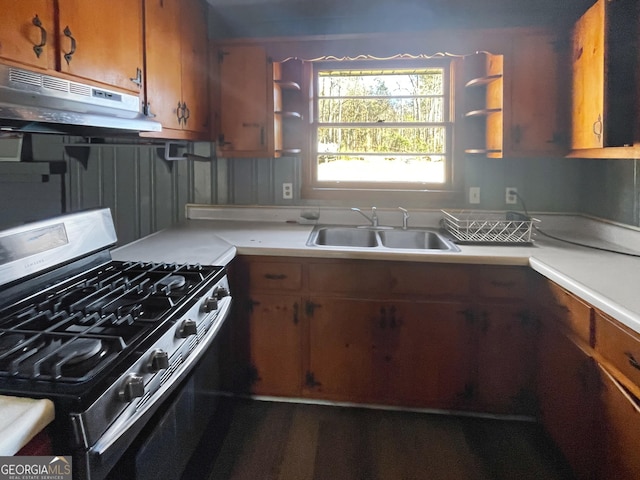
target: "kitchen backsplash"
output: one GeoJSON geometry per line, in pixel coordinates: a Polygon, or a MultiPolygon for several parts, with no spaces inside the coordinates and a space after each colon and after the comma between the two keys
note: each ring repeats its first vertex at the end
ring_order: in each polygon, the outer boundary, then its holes
{"type": "MultiPolygon", "coordinates": [[[[0,197],[4,212],[0,218],[0,229],[24,221],[52,216],[65,210],[72,211],[99,206],[106,206],[112,209],[121,243],[126,243],[154,232],[183,219],[185,203],[244,205],[317,205],[318,201],[300,199],[301,166],[299,158],[257,159],[211,159],[212,146],[207,143],[189,144],[189,152],[199,155],[184,161],[167,162],[158,158],[156,146],[92,146],[86,165],[67,155],[64,144],[75,141],[72,137],[34,136],[33,157],[37,160],[66,160],[67,174],[51,176],[47,183],[0,175],[0,197]],[[294,199],[282,200],[282,186],[285,182],[293,184],[294,199]]],[[[545,158],[529,159],[490,159],[473,157],[465,159],[464,182],[466,191],[471,186],[480,187],[481,203],[473,208],[507,210],[504,200],[505,187],[516,187],[530,211],[547,212],[579,212],[635,226],[640,226],[640,191],[637,160],[593,160],[545,158]]],[[[469,204],[448,204],[434,207],[469,208],[469,204]]],[[[406,203],[402,207],[421,208],[435,206],[406,203]]],[[[341,206],[341,202],[322,202],[323,205],[341,206]]],[[[394,207],[398,205],[377,204],[381,207],[394,207]]]]}

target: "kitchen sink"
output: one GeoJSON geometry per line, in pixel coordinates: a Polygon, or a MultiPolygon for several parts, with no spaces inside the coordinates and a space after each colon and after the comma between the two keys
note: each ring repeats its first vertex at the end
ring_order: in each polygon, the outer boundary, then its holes
{"type": "Polygon", "coordinates": [[[449,244],[437,233],[433,231],[419,230],[391,230],[378,232],[382,245],[388,248],[413,249],[424,249],[449,250],[449,244]]]}
{"type": "Polygon", "coordinates": [[[437,231],[428,229],[390,229],[343,226],[316,226],[311,233],[307,242],[307,246],[342,248],[360,248],[386,250],[403,249],[440,251],[455,252],[460,251],[458,247],[437,231]]]}
{"type": "Polygon", "coordinates": [[[329,246],[360,247],[365,247],[369,248],[378,246],[375,230],[346,227],[324,227],[317,230],[314,240],[314,245],[329,246]]]}

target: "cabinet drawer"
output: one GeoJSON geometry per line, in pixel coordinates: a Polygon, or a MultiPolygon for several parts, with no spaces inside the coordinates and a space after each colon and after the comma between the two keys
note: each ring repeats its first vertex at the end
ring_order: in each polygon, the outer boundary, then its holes
{"type": "Polygon", "coordinates": [[[278,262],[258,262],[249,264],[249,290],[300,290],[302,282],[302,265],[298,263],[278,262]]]}
{"type": "Polygon", "coordinates": [[[587,344],[593,345],[593,331],[591,319],[592,308],[588,305],[555,283],[547,281],[542,288],[540,294],[541,304],[546,305],[561,322],[572,332],[587,344]]]}
{"type": "Polygon", "coordinates": [[[331,262],[327,263],[309,263],[309,287],[312,292],[341,293],[348,294],[353,293],[374,294],[388,291],[389,285],[388,269],[382,264],[372,262],[366,263],[350,263],[344,262],[336,263],[331,262]]]}
{"type": "Polygon", "coordinates": [[[600,312],[595,311],[595,350],[615,368],[621,372],[636,385],[640,388],[640,336],[628,331],[614,320],[607,317],[600,312]]]}
{"type": "Polygon", "coordinates": [[[318,292],[352,294],[356,293],[367,294],[436,296],[454,296],[467,295],[470,290],[470,280],[468,270],[463,267],[449,265],[419,264],[402,264],[387,262],[358,262],[348,263],[314,263],[309,265],[309,279],[311,291],[318,292]]]}
{"type": "Polygon", "coordinates": [[[468,296],[471,284],[469,268],[447,264],[426,264],[415,264],[391,265],[389,269],[390,279],[390,292],[401,294],[414,294],[424,296],[443,296],[447,295],[458,296],[468,296]]]}
{"type": "Polygon", "coordinates": [[[487,298],[512,299],[524,299],[527,295],[527,274],[525,270],[515,267],[486,267],[477,271],[477,285],[479,296],[487,298]]]}

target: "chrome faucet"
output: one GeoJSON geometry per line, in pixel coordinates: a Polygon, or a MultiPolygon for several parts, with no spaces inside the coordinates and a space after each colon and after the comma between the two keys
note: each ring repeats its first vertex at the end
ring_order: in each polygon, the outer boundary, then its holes
{"type": "Polygon", "coordinates": [[[407,230],[408,226],[408,220],[410,216],[408,210],[404,208],[400,207],[398,207],[400,211],[401,211],[403,215],[402,224],[402,228],[403,230],[407,230]]]}
{"type": "Polygon", "coordinates": [[[379,220],[376,211],[376,207],[372,207],[372,213],[371,217],[370,217],[364,213],[358,208],[352,207],[351,210],[360,214],[363,216],[371,223],[372,227],[378,227],[378,224],[379,220]]]}

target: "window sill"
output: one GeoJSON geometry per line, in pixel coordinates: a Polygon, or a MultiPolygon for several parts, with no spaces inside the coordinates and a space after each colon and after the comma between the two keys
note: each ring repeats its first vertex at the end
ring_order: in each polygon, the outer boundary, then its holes
{"type": "Polygon", "coordinates": [[[340,200],[376,202],[383,204],[387,203],[391,205],[395,205],[402,202],[419,203],[426,206],[428,205],[443,206],[445,202],[448,205],[458,203],[464,199],[462,191],[452,190],[402,190],[363,188],[310,187],[303,187],[301,191],[301,197],[304,199],[317,200],[340,200]]]}

